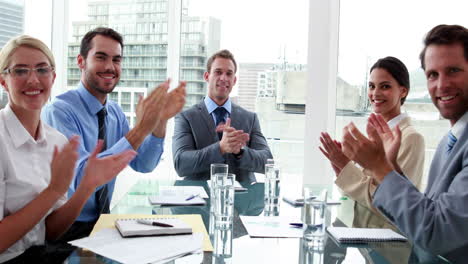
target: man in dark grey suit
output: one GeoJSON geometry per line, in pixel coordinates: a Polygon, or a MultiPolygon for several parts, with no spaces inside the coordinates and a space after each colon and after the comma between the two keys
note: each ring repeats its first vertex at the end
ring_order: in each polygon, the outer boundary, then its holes
{"type": "Polygon", "coordinates": [[[441,255],[455,263],[466,263],[468,256],[468,31],[465,27],[454,25],[438,25],[427,34],[424,42],[425,46],[420,56],[422,67],[425,72],[429,93],[433,102],[442,116],[450,121],[451,127],[449,132],[441,141],[436,151],[430,168],[427,187],[425,193],[420,193],[407,178],[397,173],[396,153],[398,152],[401,136],[398,130],[390,131],[383,120],[376,116],[371,116],[370,122],[374,126],[368,126],[369,139],[362,135],[352,123],[345,128],[343,147],[346,155],[373,173],[373,178],[379,185],[373,196],[373,205],[392,222],[415,244],[435,254],[441,255]]]}
{"type": "Polygon", "coordinates": [[[229,172],[236,174],[237,181],[248,182],[255,182],[254,172],[263,173],[266,160],[273,157],[260,128],[259,122],[256,114],[248,111],[230,101],[229,95],[236,82],[237,63],[229,50],[221,50],[210,57],[207,63],[207,70],[204,74],[204,78],[208,85],[208,96],[203,100],[189,109],[175,116],[175,127],[172,146],[174,166],[179,176],[194,180],[206,180],[210,178],[210,163],[225,163],[229,165],[229,172]]]}

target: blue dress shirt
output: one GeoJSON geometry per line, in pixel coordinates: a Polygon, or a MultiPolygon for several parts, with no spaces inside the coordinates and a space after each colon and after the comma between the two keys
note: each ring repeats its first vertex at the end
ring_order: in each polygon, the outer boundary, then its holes
{"type": "MultiPolygon", "coordinates": [[[[204,98],[204,102],[208,112],[212,117],[214,121],[215,125],[216,123],[216,118],[213,112],[217,107],[219,107],[209,96],[207,96],[204,98]]],[[[226,121],[226,118],[230,116],[232,107],[232,103],[229,97],[228,99],[221,107],[224,107],[227,111],[226,115],[224,118],[226,121]]]]}
{"type": "MultiPolygon", "coordinates": [[[[89,93],[80,81],[78,88],[67,92],[56,97],[53,102],[45,107],[42,112],[42,120],[62,133],[68,138],[74,135],[80,135],[80,144],[78,148],[79,157],[75,171],[75,177],[69,187],[68,194],[69,198],[76,190],[81,181],[88,157],[94,149],[98,140],[98,120],[97,113],[101,110],[103,106],[96,97],[89,93]]],[[[124,113],[117,103],[108,99],[104,106],[108,113],[105,120],[106,126],[106,141],[107,149],[99,154],[98,157],[102,157],[133,149],[125,136],[129,130],[129,125],[124,113]]],[[[137,151],[138,153],[134,160],[129,164],[134,170],[141,172],[151,172],[157,165],[163,152],[163,139],[148,135],[137,151]]],[[[95,195],[91,195],[84,207],[77,221],[90,222],[95,221],[99,216],[96,203],[95,195]]],[[[107,183],[108,189],[109,201],[112,197],[116,178],[107,183]]]]}

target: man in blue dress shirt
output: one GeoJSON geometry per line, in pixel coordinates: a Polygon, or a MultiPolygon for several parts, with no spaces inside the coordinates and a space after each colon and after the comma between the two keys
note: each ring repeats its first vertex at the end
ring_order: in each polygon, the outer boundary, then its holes
{"type": "MultiPolygon", "coordinates": [[[[99,139],[104,140],[105,148],[99,156],[106,156],[122,152],[128,149],[132,149],[138,152],[136,158],[129,164],[133,169],[140,172],[150,172],[158,165],[162,152],[167,120],[181,110],[185,102],[185,83],[181,83],[177,88],[168,93],[169,81],[164,82],[155,89],[144,99],[140,98],[136,111],[137,121],[134,128],[130,129],[126,118],[121,108],[114,102],[107,99],[107,94],[111,93],[118,83],[122,72],[121,67],[124,44],[121,35],[112,29],[108,28],[96,28],[85,35],[82,40],[77,62],[81,72],[81,80],[77,89],[69,91],[56,97],[54,101],[45,108],[42,115],[44,121],[55,128],[68,137],[75,134],[80,136],[81,142],[79,149],[80,156],[75,173],[75,177],[70,186],[68,192],[69,196],[75,192],[82,178],[88,157],[99,139]]],[[[77,220],[70,229],[61,239],[67,241],[88,235],[101,213],[109,213],[109,203],[112,197],[116,178],[97,189],[94,195],[89,198],[77,220]]]]}

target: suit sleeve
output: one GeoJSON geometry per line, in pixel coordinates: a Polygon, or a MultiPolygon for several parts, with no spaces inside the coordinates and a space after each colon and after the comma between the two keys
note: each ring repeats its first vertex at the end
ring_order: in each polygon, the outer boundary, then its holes
{"type": "Polygon", "coordinates": [[[244,152],[242,156],[239,160],[239,168],[241,168],[248,171],[260,173],[264,173],[265,164],[268,159],[272,158],[272,155],[265,138],[262,133],[257,115],[254,113],[252,124],[252,131],[251,129],[249,144],[244,148],[244,152]]]}
{"type": "Polygon", "coordinates": [[[214,143],[201,149],[196,149],[196,146],[192,129],[190,123],[184,114],[182,113],[175,116],[175,122],[173,139],[172,144],[174,166],[179,176],[182,177],[204,172],[209,171],[211,163],[225,163],[225,158],[221,153],[219,142],[214,143]]]}
{"type": "Polygon", "coordinates": [[[372,203],[372,196],[377,186],[373,183],[372,178],[364,173],[362,169],[356,167],[351,160],[342,170],[335,181],[335,184],[347,195],[355,201],[364,206],[368,208],[373,208],[372,203]]]}
{"type": "Polygon", "coordinates": [[[407,135],[402,141],[401,147],[398,155],[397,162],[402,170],[405,176],[419,189],[421,189],[421,182],[423,173],[424,165],[424,156],[425,150],[424,139],[422,135],[416,132],[412,132],[407,135]]]}
{"type": "MultiPolygon", "coordinates": [[[[454,177],[446,191],[435,196],[432,199],[420,192],[408,179],[393,171],[387,175],[377,189],[374,196],[373,204],[378,209],[388,218],[398,226],[400,230],[404,233],[416,244],[430,251],[434,254],[443,254],[454,250],[466,245],[468,234],[468,207],[465,205],[468,200],[468,150],[465,150],[460,162],[458,164],[460,170],[454,175],[449,176],[454,177]]],[[[437,175],[438,178],[444,175],[437,175]]]]}

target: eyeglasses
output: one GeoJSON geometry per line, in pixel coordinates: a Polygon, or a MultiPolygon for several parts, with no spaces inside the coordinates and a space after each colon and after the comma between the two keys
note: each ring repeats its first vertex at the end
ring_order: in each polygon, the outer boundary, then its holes
{"type": "Polygon", "coordinates": [[[13,77],[19,79],[26,79],[30,77],[31,73],[31,72],[35,72],[37,77],[40,78],[46,78],[51,76],[55,69],[51,66],[40,66],[42,67],[33,68],[21,67],[17,67],[6,69],[1,73],[5,74],[9,74],[13,77]]]}

